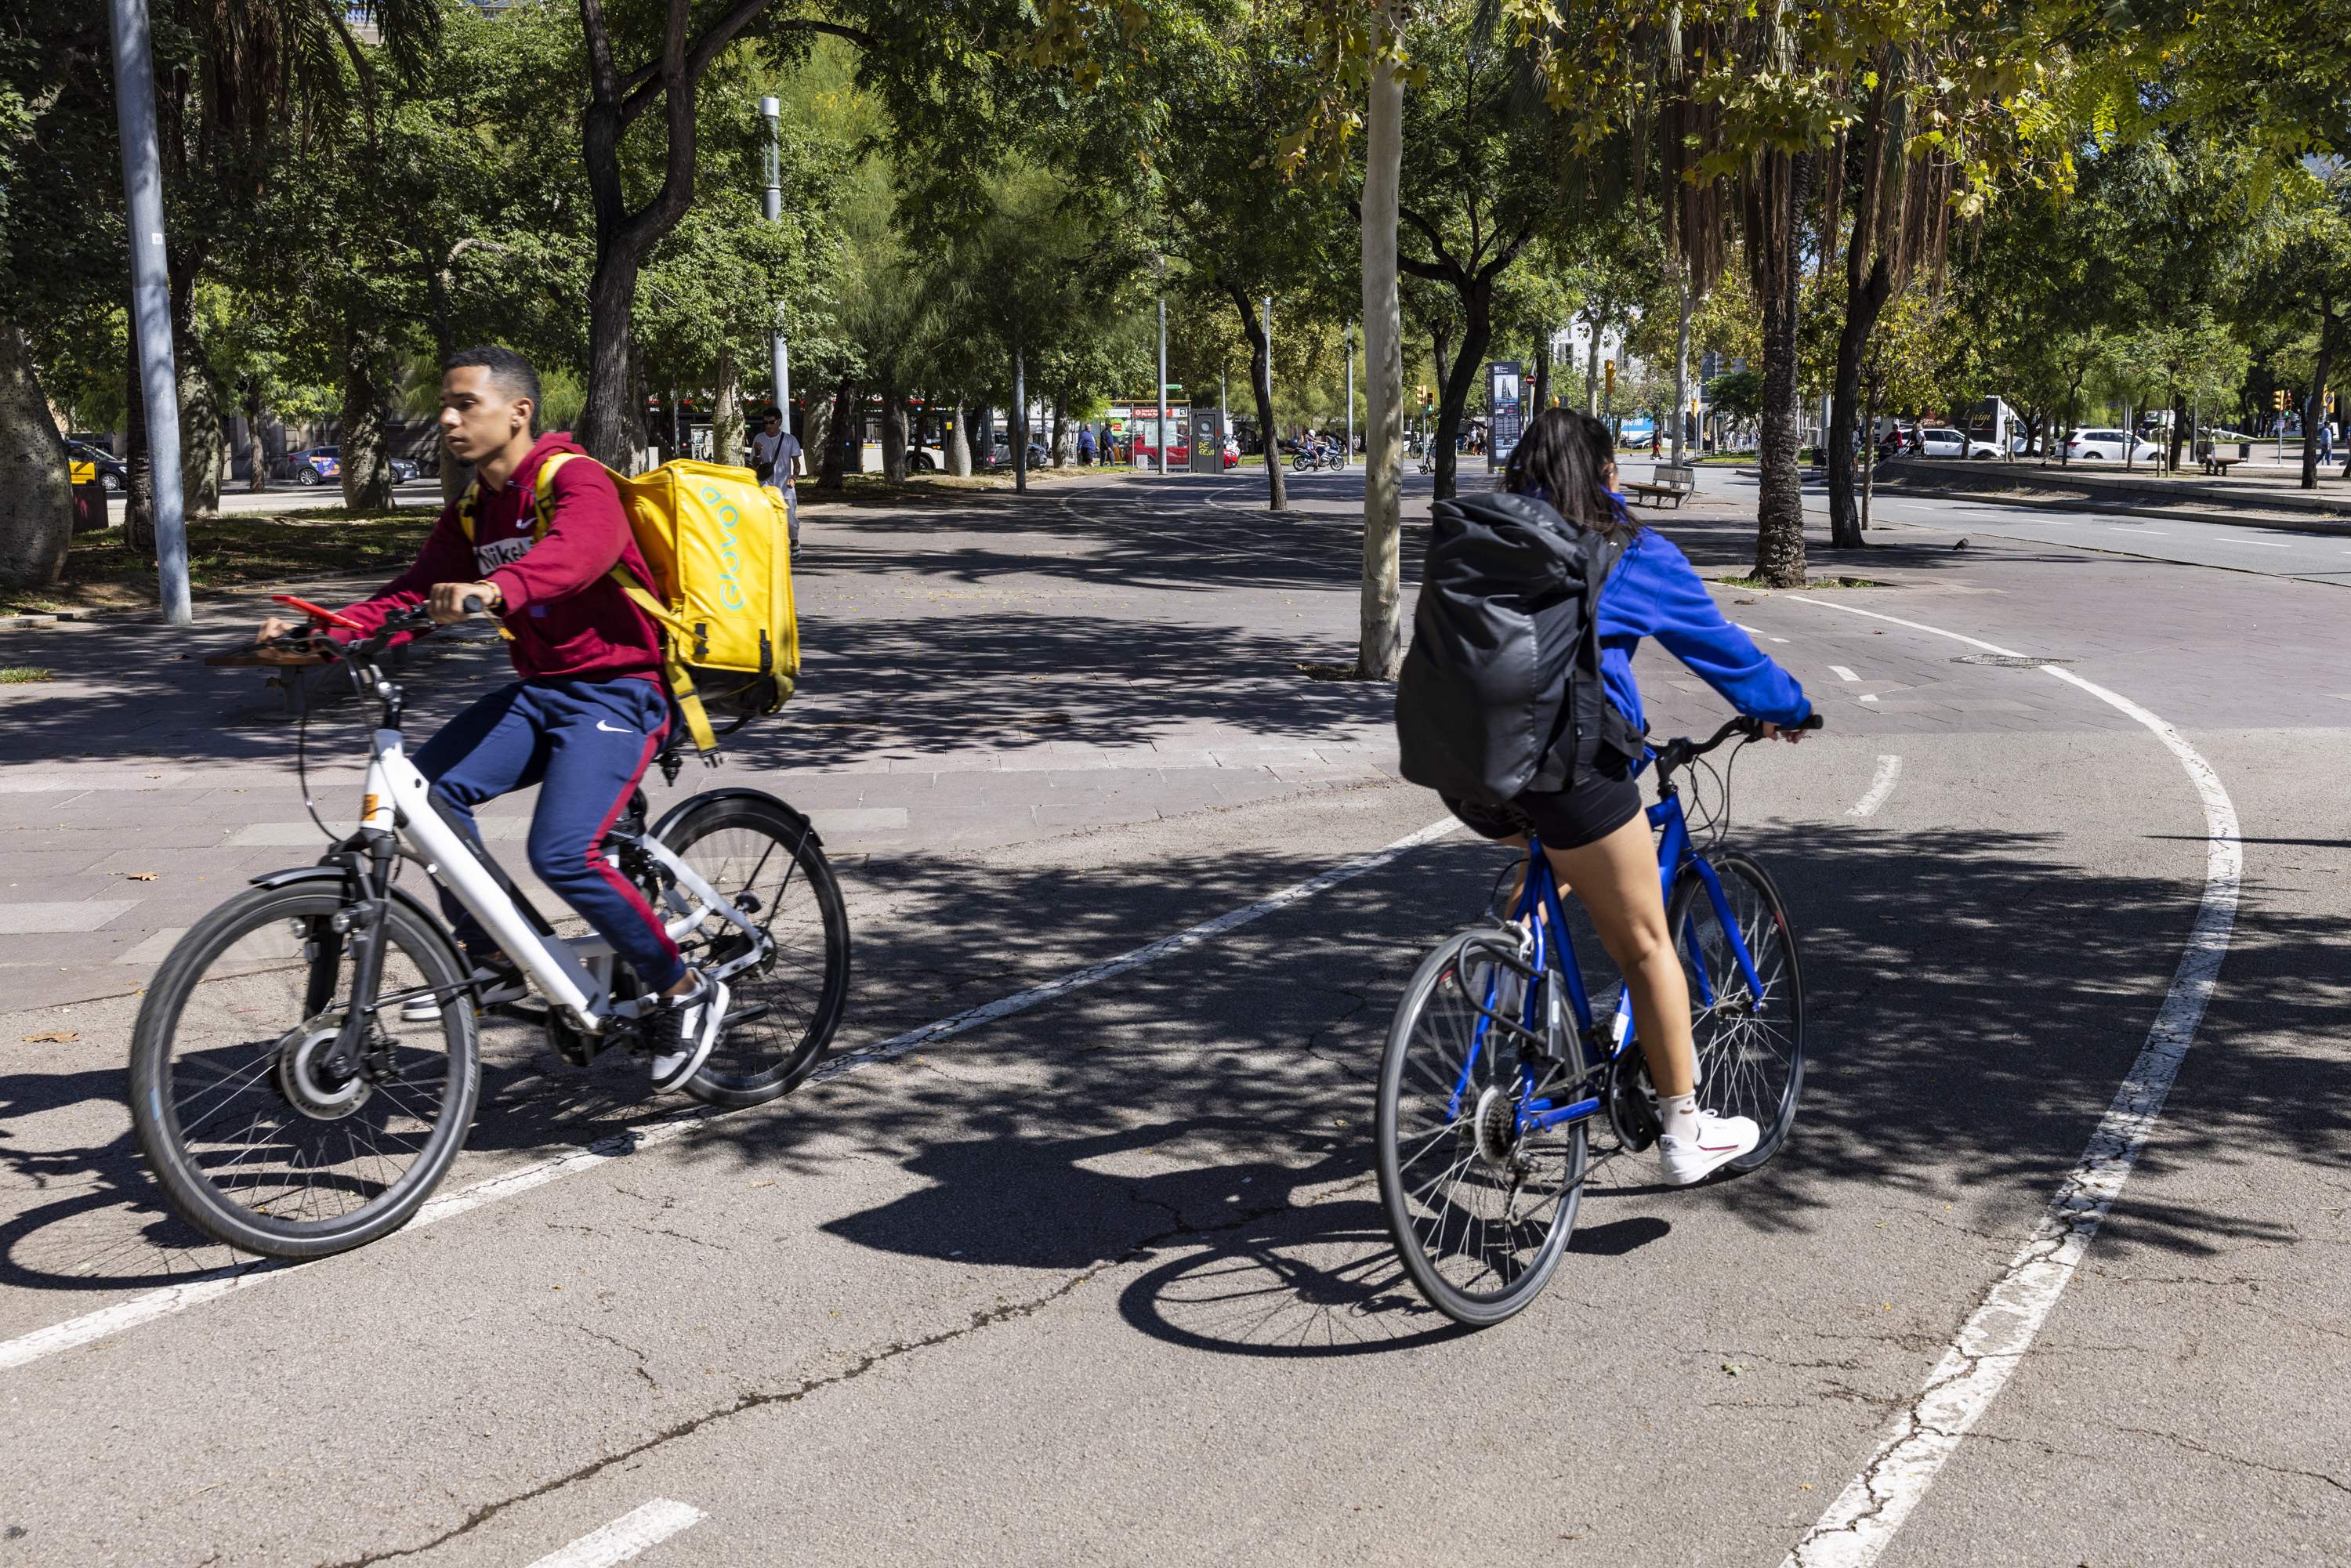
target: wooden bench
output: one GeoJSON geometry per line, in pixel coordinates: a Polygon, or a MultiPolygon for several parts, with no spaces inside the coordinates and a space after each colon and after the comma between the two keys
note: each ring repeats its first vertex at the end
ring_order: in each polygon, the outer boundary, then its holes
{"type": "Polygon", "coordinates": [[[1655,468],[1653,481],[1628,483],[1624,486],[1635,502],[1660,507],[1668,502],[1676,508],[1696,489],[1696,470],[1689,466],[1661,464],[1655,468]]]}
{"type": "Polygon", "coordinates": [[[2244,459],[2235,456],[2208,453],[2201,460],[2202,472],[2208,476],[2227,476],[2229,469],[2244,459]]]}

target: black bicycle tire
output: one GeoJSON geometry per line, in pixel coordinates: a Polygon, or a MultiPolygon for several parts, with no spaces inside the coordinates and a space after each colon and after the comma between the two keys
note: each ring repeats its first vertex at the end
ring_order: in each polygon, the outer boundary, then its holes
{"type": "Polygon", "coordinates": [[[1375,1165],[1383,1214],[1400,1261],[1422,1298],[1453,1322],[1472,1329],[1490,1327],[1517,1315],[1539,1295],[1562,1259],[1576,1219],[1590,1159],[1587,1124],[1575,1123],[1572,1134],[1574,1177],[1555,1211],[1551,1232],[1534,1261],[1504,1294],[1474,1297],[1446,1281],[1426,1257],[1408,1210],[1403,1176],[1397,1161],[1398,1104],[1406,1054],[1419,1016],[1465,948],[1475,940],[1494,940],[1497,932],[1490,925],[1463,932],[1441,944],[1424,959],[1407,985],[1392,1022],[1382,1060],[1374,1122],[1375,1165]]]}
{"type": "MultiPolygon", "coordinates": [[[[1730,851],[1707,857],[1719,877],[1744,879],[1753,886],[1769,906],[1785,950],[1790,1003],[1792,1062],[1774,1124],[1763,1127],[1756,1149],[1729,1162],[1722,1168],[1736,1175],[1751,1171],[1769,1162],[1784,1144],[1792,1126],[1801,1098],[1806,1065],[1802,972],[1798,934],[1775,882],[1760,863],[1743,852],[1730,851]]],[[[1668,911],[1668,925],[1679,948],[1685,923],[1698,903],[1705,902],[1704,920],[1717,920],[1696,871],[1686,870],[1677,883],[1668,911]]]]}
{"type": "Polygon", "coordinates": [[[788,844],[818,904],[826,933],[824,982],[810,1025],[800,1042],[752,1089],[732,1089],[716,1083],[706,1066],[684,1084],[686,1092],[704,1103],[734,1110],[768,1103],[797,1088],[821,1061],[843,1014],[852,969],[852,946],[845,903],[820,840],[802,815],[774,797],[733,793],[691,808],[664,827],[663,843],[680,856],[698,839],[720,829],[751,823],[771,830],[778,841],[788,844]]]}
{"type": "MultiPolygon", "coordinates": [[[[187,1155],[170,1092],[169,1044],[193,984],[214,960],[243,936],[278,922],[334,912],[342,905],[340,894],[314,885],[246,891],[215,908],[183,936],[157,969],[134,1022],[130,1061],[131,1106],[136,1142],[175,1212],[203,1233],[236,1249],[286,1260],[304,1260],[349,1250],[381,1239],[405,1225],[445,1176],[469,1134],[480,1091],[478,1038],[473,1008],[456,1004],[444,1008],[444,1020],[456,1026],[448,1044],[454,1096],[417,1163],[380,1199],[332,1221],[308,1224],[258,1219],[248,1210],[222,1201],[187,1155]]],[[[390,937],[410,955],[433,987],[455,986],[466,972],[448,935],[427,918],[396,901],[389,906],[390,937]]]]}

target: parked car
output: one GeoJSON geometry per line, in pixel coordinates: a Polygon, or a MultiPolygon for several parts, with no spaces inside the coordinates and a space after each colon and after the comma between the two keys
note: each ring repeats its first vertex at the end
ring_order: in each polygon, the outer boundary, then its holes
{"type": "Polygon", "coordinates": [[[1955,428],[1922,426],[1916,433],[1917,455],[1937,458],[1995,458],[2001,455],[1991,443],[1975,438],[1955,428]]]}
{"type": "Polygon", "coordinates": [[[308,486],[340,477],[340,448],[336,446],[320,446],[287,455],[287,471],[296,484],[308,486]]]}
{"type": "Polygon", "coordinates": [[[416,460],[393,455],[388,460],[395,485],[408,483],[417,479],[421,471],[416,460]]]}
{"type": "Polygon", "coordinates": [[[2135,436],[2116,428],[2078,430],[2066,444],[2065,451],[2068,458],[2074,461],[2158,462],[2162,458],[2163,447],[2157,443],[2135,436]]]}
{"type": "Polygon", "coordinates": [[[1238,442],[1228,436],[1223,444],[1222,457],[1222,467],[1229,469],[1237,466],[1241,454],[1238,442]]]}
{"type": "MultiPolygon", "coordinates": [[[[1008,440],[998,436],[987,461],[987,465],[992,469],[1011,467],[1012,455],[1008,440]]],[[[1033,439],[1028,444],[1026,467],[1035,469],[1050,465],[1050,455],[1043,444],[1033,439]]]]}
{"type": "Polygon", "coordinates": [[[87,464],[93,471],[87,480],[78,473],[75,477],[75,483],[99,482],[108,492],[120,494],[127,487],[127,468],[121,460],[104,449],[80,442],[68,442],[68,446],[70,463],[78,469],[87,464]]]}

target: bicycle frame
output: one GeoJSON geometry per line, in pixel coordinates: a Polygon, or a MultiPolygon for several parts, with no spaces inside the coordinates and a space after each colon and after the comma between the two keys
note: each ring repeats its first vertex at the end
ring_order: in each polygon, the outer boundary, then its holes
{"type": "MultiPolygon", "coordinates": [[[[381,912],[394,878],[396,841],[403,838],[425,862],[427,873],[450,892],[574,1028],[587,1034],[602,1033],[610,1022],[643,1017],[659,999],[643,996],[615,1004],[610,994],[615,954],[601,936],[565,940],[524,898],[508,875],[433,794],[432,786],[404,752],[402,689],[376,668],[371,653],[352,655],[354,685],[380,701],[381,716],[371,739],[358,832],[331,855],[363,888],[359,907],[337,917],[336,935],[358,930],[352,1007],[332,1053],[337,1071],[351,1071],[358,1060],[364,1019],[377,1005],[384,927],[381,912]],[[368,868],[362,873],[352,850],[364,852],[368,868]]],[[[708,972],[722,980],[766,957],[770,943],[739,909],[651,834],[611,831],[605,842],[632,846],[663,865],[671,881],[662,893],[671,940],[679,942],[716,912],[752,940],[746,952],[708,972]]]]}
{"type": "MultiPolygon", "coordinates": [[[[1528,980],[1559,976],[1563,981],[1573,1027],[1592,1063],[1570,1082],[1579,1088],[1601,1076],[1636,1043],[1628,987],[1620,986],[1608,1041],[1604,1045],[1572,945],[1557,882],[1537,836],[1530,832],[1526,881],[1512,916],[1528,930],[1528,980]]],[[[1716,872],[1693,845],[1678,795],[1667,780],[1657,803],[1646,809],[1646,821],[1657,831],[1661,895],[1669,902],[1674,885],[1687,870],[1697,874],[1752,997],[1763,995],[1763,987],[1716,872]]],[[[1585,1094],[1564,1105],[1536,1096],[1533,1068],[1522,1062],[1516,1120],[1519,1135],[1592,1117],[1604,1107],[1601,1094],[1585,1094]]],[[[1485,997],[1447,1108],[1457,1118],[1494,1023],[1502,982],[1499,966],[1487,981],[1485,997]]],[[[1551,994],[1543,985],[1525,984],[1515,1028],[1561,1054],[1565,1020],[1538,1019],[1539,998],[1551,994]]],[[[1713,1006],[1713,984],[1703,964],[1697,964],[1699,1005],[1713,1006]]],[[[1687,920],[1676,938],[1695,955],[1698,941],[1695,925],[1687,920]]]]}

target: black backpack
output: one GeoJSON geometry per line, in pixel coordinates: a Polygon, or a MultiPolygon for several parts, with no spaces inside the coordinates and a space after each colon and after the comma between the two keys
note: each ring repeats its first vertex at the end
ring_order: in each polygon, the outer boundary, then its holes
{"type": "Polygon", "coordinates": [[[1436,502],[1412,636],[1395,698],[1402,777],[1468,803],[1500,805],[1526,789],[1554,791],[1568,787],[1579,760],[1615,767],[1640,756],[1643,737],[1607,697],[1602,683],[1596,612],[1599,594],[1624,548],[1604,536],[1574,528],[1541,500],[1504,492],[1436,502]]]}

